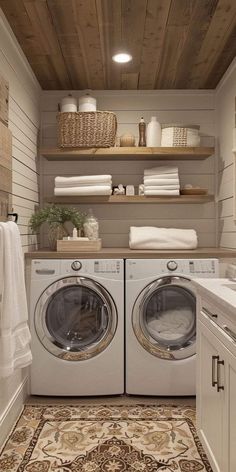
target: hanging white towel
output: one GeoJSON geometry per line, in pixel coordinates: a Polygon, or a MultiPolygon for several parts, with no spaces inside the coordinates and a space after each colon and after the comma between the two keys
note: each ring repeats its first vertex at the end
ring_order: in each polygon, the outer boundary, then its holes
{"type": "Polygon", "coordinates": [[[1,300],[0,307],[0,377],[6,377],[11,376],[15,369],[25,367],[31,363],[32,357],[29,345],[31,338],[27,322],[28,318],[28,314],[26,294],[24,274],[24,264],[19,231],[17,225],[13,222],[0,223],[0,270],[2,276],[0,282],[0,296],[1,300]]]}
{"type": "Polygon", "coordinates": [[[83,176],[63,177],[57,176],[55,179],[55,186],[58,187],[76,187],[82,184],[86,185],[90,185],[91,184],[96,185],[100,183],[104,185],[111,184],[112,180],[112,176],[110,175],[87,175],[83,176]]]}
{"type": "Polygon", "coordinates": [[[174,166],[159,166],[154,168],[146,169],[144,171],[144,175],[148,175],[159,174],[157,175],[164,174],[171,174],[178,173],[178,167],[174,166]]]}
{"type": "Polygon", "coordinates": [[[100,186],[93,185],[89,186],[84,186],[80,187],[80,186],[76,187],[64,188],[54,188],[54,194],[57,195],[63,196],[64,195],[72,195],[76,196],[76,195],[80,196],[93,195],[111,195],[112,191],[112,189],[110,185],[106,185],[100,186]]]}
{"type": "Polygon", "coordinates": [[[195,230],[191,229],[160,228],[156,227],[137,227],[131,226],[129,236],[129,247],[132,249],[195,249],[197,246],[197,235],[195,230]]]}

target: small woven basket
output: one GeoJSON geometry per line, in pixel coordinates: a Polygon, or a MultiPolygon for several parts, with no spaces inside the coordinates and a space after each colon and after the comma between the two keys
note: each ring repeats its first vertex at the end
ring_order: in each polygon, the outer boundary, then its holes
{"type": "Polygon", "coordinates": [[[67,112],[58,113],[57,117],[58,123],[58,143],[59,147],[110,147],[115,145],[116,132],[117,128],[117,119],[115,113],[106,111],[98,111],[94,112],[67,112]]]}
{"type": "Polygon", "coordinates": [[[183,147],[187,146],[194,147],[199,146],[200,142],[199,131],[200,126],[196,125],[188,125],[184,126],[174,125],[162,125],[162,131],[161,146],[174,147],[179,147],[177,146],[183,147]]]}

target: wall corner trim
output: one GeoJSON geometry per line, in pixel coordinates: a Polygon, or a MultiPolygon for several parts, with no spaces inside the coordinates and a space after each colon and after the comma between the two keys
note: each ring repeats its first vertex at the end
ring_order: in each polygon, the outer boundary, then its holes
{"type": "Polygon", "coordinates": [[[0,450],[1,450],[9,435],[11,431],[14,427],[22,410],[25,401],[28,395],[28,374],[20,384],[2,414],[0,418],[0,450]]]}

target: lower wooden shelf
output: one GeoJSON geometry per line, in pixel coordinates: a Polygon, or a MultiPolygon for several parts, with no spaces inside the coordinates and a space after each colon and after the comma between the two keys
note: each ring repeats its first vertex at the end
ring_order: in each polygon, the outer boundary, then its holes
{"type": "Polygon", "coordinates": [[[152,203],[159,204],[194,204],[205,203],[209,202],[214,201],[214,195],[191,195],[169,196],[142,196],[136,195],[132,196],[120,195],[112,195],[110,196],[57,196],[45,197],[44,200],[45,203],[57,203],[72,204],[81,203],[102,204],[100,203],[109,204],[148,204],[152,203]]]}

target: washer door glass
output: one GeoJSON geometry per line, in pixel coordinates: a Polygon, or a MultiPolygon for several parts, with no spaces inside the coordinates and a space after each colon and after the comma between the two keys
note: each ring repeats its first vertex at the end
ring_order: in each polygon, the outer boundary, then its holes
{"type": "Polygon", "coordinates": [[[38,337],[47,350],[58,357],[67,360],[84,360],[95,356],[105,349],[110,343],[115,333],[117,322],[117,317],[115,305],[111,297],[105,289],[96,282],[86,278],[80,277],[70,277],[58,281],[53,284],[43,293],[38,302],[35,314],[35,326],[38,337]]]}
{"type": "Polygon", "coordinates": [[[173,360],[187,358],[195,354],[196,330],[196,298],[190,286],[190,281],[181,277],[166,277],[149,285],[139,297],[135,304],[133,314],[133,325],[136,336],[139,341],[146,350],[157,357],[173,360]]]}

